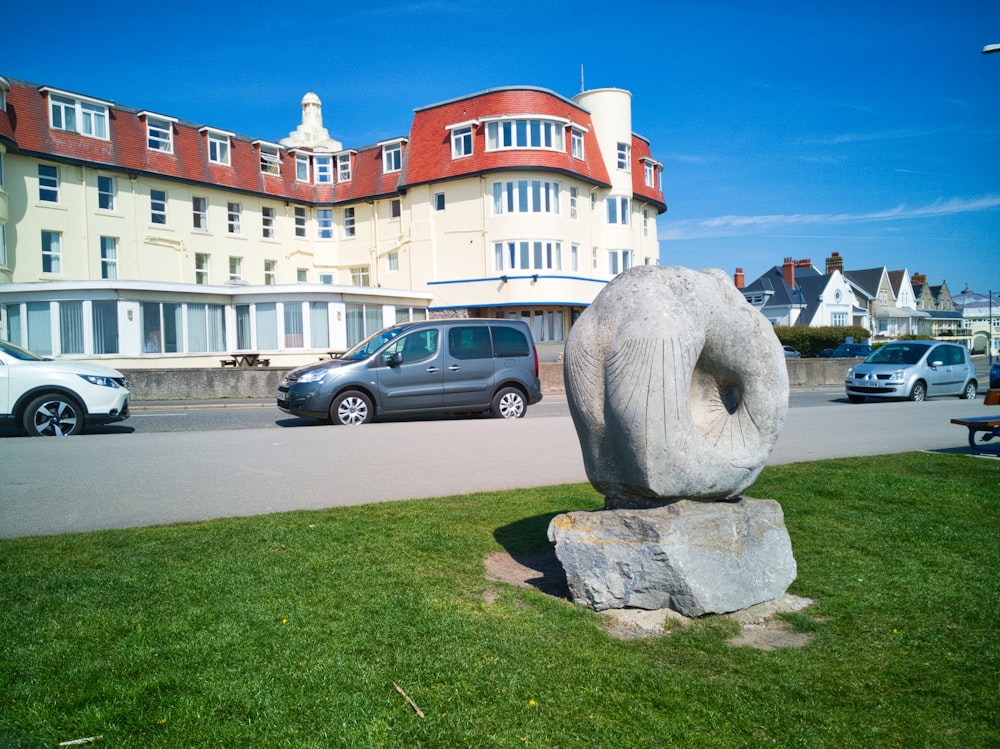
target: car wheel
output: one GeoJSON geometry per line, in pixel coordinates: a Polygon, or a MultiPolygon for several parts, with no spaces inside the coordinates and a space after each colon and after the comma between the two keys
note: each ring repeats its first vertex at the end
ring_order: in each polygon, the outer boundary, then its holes
{"type": "Polygon", "coordinates": [[[360,425],[370,421],[373,414],[372,401],[364,394],[357,391],[346,391],[335,398],[330,408],[330,421],[336,425],[360,425]]]}
{"type": "Polygon", "coordinates": [[[866,400],[865,396],[859,395],[848,394],[848,400],[852,403],[862,403],[866,400]]]}
{"type": "Polygon", "coordinates": [[[506,419],[520,418],[525,415],[527,405],[523,393],[519,390],[512,387],[502,389],[495,394],[491,403],[491,412],[495,417],[506,419]]]}
{"type": "Polygon", "coordinates": [[[974,380],[970,380],[966,385],[960,397],[967,400],[973,400],[976,398],[978,389],[977,384],[974,380]]]}
{"type": "Polygon", "coordinates": [[[83,410],[72,397],[58,394],[40,396],[29,403],[24,416],[23,425],[29,436],[67,436],[79,434],[83,430],[84,421],[83,410]]]}
{"type": "Polygon", "coordinates": [[[922,381],[918,380],[914,385],[910,393],[909,398],[911,401],[918,402],[924,401],[926,397],[926,384],[922,381]]]}

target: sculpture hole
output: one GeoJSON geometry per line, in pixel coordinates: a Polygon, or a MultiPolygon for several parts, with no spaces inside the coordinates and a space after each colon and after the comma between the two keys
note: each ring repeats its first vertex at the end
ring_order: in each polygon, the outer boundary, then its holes
{"type": "Polygon", "coordinates": [[[720,399],[727,411],[730,415],[735,413],[741,403],[742,397],[741,391],[738,385],[734,384],[726,384],[720,383],[719,388],[720,399]]]}

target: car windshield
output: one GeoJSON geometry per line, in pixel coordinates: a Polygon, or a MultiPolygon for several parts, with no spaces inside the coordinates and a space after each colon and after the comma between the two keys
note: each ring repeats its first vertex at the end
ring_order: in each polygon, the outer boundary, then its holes
{"type": "Polygon", "coordinates": [[[394,326],[380,331],[357,344],[338,358],[342,360],[356,361],[368,358],[387,343],[405,331],[410,326],[394,326]]]}
{"type": "Polygon", "coordinates": [[[16,359],[28,361],[42,361],[42,358],[27,350],[6,341],[0,341],[0,349],[6,354],[16,359]]]}
{"type": "Polygon", "coordinates": [[[928,347],[926,344],[900,344],[898,345],[889,345],[879,348],[867,358],[866,363],[902,364],[909,365],[917,364],[926,352],[928,347]]]}

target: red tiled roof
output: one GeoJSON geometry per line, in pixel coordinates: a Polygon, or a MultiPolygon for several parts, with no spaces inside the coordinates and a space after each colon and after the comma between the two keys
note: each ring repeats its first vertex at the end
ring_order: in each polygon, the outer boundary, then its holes
{"type": "MultiPolygon", "coordinates": [[[[0,112],[0,137],[12,142],[12,150],[67,162],[106,166],[110,170],[145,174],[310,204],[344,203],[393,194],[407,186],[506,169],[539,169],[571,174],[597,185],[610,185],[589,112],[570,100],[542,89],[520,88],[495,89],[416,110],[408,141],[402,138],[402,172],[382,174],[382,147],[376,144],[352,151],[352,180],[320,185],[295,180],[295,153],[280,148],[280,177],[260,172],[259,147],[243,135],[230,138],[230,166],[217,165],[208,161],[207,137],[200,126],[182,121],[172,121],[174,153],[167,153],[147,148],[146,120],[137,109],[112,105],[109,111],[109,140],[101,140],[49,127],[48,94],[37,85],[10,79],[7,113],[0,112]],[[449,125],[492,115],[546,115],[571,121],[585,128],[584,143],[587,160],[573,158],[567,136],[565,152],[528,149],[485,152],[485,125],[474,129],[473,157],[452,159],[449,125]]],[[[634,194],[665,209],[661,190],[645,187],[640,159],[649,155],[649,144],[633,137],[634,194]]]]}
{"type": "Polygon", "coordinates": [[[511,88],[488,91],[418,110],[415,114],[411,128],[409,153],[405,170],[404,184],[412,185],[503,169],[546,169],[577,175],[587,181],[606,186],[610,181],[602,159],[595,156],[582,161],[571,156],[568,137],[565,152],[527,149],[486,152],[486,127],[482,124],[473,129],[473,156],[452,159],[450,130],[446,126],[490,116],[523,115],[545,115],[567,119],[586,128],[584,138],[585,154],[600,154],[589,112],[573,103],[552,93],[536,89],[511,88]]]}

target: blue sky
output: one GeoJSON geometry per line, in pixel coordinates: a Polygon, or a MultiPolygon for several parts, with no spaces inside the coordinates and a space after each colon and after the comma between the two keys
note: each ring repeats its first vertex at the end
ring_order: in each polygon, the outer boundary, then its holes
{"type": "Polygon", "coordinates": [[[830,3],[762,1],[613,3],[588,0],[559,4],[513,0],[490,3],[426,0],[345,4],[334,2],[243,3],[227,5],[104,2],[98,6],[60,0],[39,6],[19,2],[4,10],[4,43],[0,48],[0,75],[62,88],[268,140],[283,138],[300,123],[300,97],[312,90],[322,98],[325,127],[349,148],[407,133],[414,108],[492,87],[529,83],[571,96],[586,88],[619,87],[633,92],[633,129],[651,141],[653,153],[664,165],[664,190],[670,210],[658,219],[662,264],[745,270],[748,282],[786,257],[811,258],[820,269],[832,251],[840,251],[849,270],[885,266],[927,274],[932,284],[946,280],[952,291],[1000,289],[1000,54],[982,55],[983,45],[1000,42],[1000,1],[867,0],[830,3]]]}

